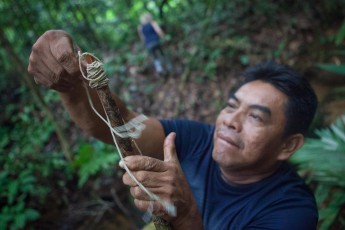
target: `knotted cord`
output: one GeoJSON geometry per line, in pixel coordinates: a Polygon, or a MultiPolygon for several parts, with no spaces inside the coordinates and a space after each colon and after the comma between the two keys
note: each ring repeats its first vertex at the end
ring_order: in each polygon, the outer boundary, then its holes
{"type": "MultiPolygon", "coordinates": [[[[118,127],[112,127],[107,114],[105,110],[106,120],[101,116],[95,108],[90,95],[88,87],[84,84],[86,91],[89,103],[92,109],[97,115],[107,125],[111,131],[113,141],[116,147],[121,160],[123,163],[124,168],[128,174],[133,180],[151,199],[151,200],[159,202],[164,208],[167,213],[171,216],[176,216],[176,207],[171,203],[163,200],[155,194],[148,190],[145,186],[140,183],[132,173],[125,163],[124,158],[116,139],[114,135],[124,138],[129,137],[134,138],[138,138],[141,134],[141,133],[145,128],[145,124],[142,123],[148,118],[144,115],[140,115],[131,120],[123,125],[118,127]]],[[[84,79],[88,80],[90,88],[94,88],[98,89],[108,85],[109,80],[106,76],[106,74],[103,67],[103,63],[96,57],[92,54],[86,52],[84,53],[78,52],[79,62],[79,67],[81,72],[84,79]],[[81,63],[85,55],[88,55],[94,58],[94,60],[91,64],[87,64],[87,74],[84,73],[81,63]]],[[[132,140],[133,144],[141,155],[142,155],[141,151],[133,138],[132,140]]],[[[152,203],[147,213],[151,216],[152,214],[152,203]]],[[[145,218],[147,220],[147,214],[145,218]]],[[[105,111],[103,104],[102,105],[105,111]]]]}

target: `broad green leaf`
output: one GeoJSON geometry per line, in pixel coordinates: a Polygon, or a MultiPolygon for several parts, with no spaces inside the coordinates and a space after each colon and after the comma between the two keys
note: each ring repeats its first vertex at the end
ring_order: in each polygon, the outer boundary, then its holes
{"type": "Polygon", "coordinates": [[[34,209],[28,208],[26,209],[25,209],[24,213],[27,219],[30,220],[34,220],[40,217],[40,213],[34,209]]]}
{"type": "Polygon", "coordinates": [[[25,226],[26,218],[25,214],[23,213],[19,213],[15,215],[14,218],[14,225],[16,229],[21,229],[25,226]]]}
{"type": "Polygon", "coordinates": [[[335,37],[335,43],[336,45],[340,45],[344,40],[345,36],[345,18],[344,20],[335,37]]]}
{"type": "Polygon", "coordinates": [[[341,65],[327,64],[316,64],[316,66],[324,70],[328,71],[342,75],[345,75],[345,65],[341,65]]]}
{"type": "Polygon", "coordinates": [[[13,203],[18,193],[19,188],[19,184],[18,181],[14,180],[10,182],[8,186],[8,203],[11,204],[13,203]]]}

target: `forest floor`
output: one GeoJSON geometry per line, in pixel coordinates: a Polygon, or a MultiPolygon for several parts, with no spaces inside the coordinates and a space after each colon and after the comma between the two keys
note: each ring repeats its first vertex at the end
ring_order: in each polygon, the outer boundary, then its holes
{"type": "MultiPolygon", "coordinates": [[[[199,79],[199,73],[190,72],[185,78],[181,77],[186,69],[183,65],[182,57],[178,57],[173,64],[176,73],[162,77],[157,76],[154,72],[148,59],[146,67],[131,65],[127,66],[128,78],[132,79],[129,84],[124,85],[113,79],[115,83],[111,84],[111,90],[116,91],[130,106],[134,110],[149,116],[155,116],[162,119],[179,118],[188,118],[213,124],[219,112],[225,104],[229,93],[234,86],[241,78],[241,73],[245,68],[237,61],[228,60],[231,70],[225,72],[220,68],[217,72],[216,77],[212,79],[199,79]]],[[[314,88],[321,103],[320,109],[325,113],[325,120],[328,124],[345,111],[345,101],[328,102],[328,95],[334,86],[345,85],[344,81],[337,76],[315,69],[311,63],[317,63],[313,50],[317,47],[321,49],[328,49],[319,44],[313,28],[317,26],[317,22],[307,21],[301,16],[300,21],[304,21],[304,27],[299,30],[295,28],[262,28],[251,35],[251,42],[261,49],[261,55],[249,55],[250,64],[254,64],[264,60],[266,54],[274,47],[278,47],[285,34],[294,35],[286,43],[284,52],[289,53],[288,57],[281,56],[276,58],[277,61],[295,66],[308,77],[314,88]]],[[[92,192],[104,200],[91,203],[88,196],[83,197],[82,193],[88,193],[87,188],[73,196],[79,196],[75,200],[75,204],[62,214],[57,212],[58,208],[51,207],[48,216],[48,209],[46,219],[49,219],[51,215],[61,217],[58,229],[136,229],[133,219],[143,224],[139,221],[141,214],[135,212],[127,195],[128,190],[116,182],[115,178],[106,178],[107,184],[92,192]],[[129,210],[113,207],[111,201],[120,199],[129,210]],[[115,183],[117,188],[115,196],[108,185],[115,183]]],[[[168,44],[165,49],[174,50],[174,44],[168,44]]]]}

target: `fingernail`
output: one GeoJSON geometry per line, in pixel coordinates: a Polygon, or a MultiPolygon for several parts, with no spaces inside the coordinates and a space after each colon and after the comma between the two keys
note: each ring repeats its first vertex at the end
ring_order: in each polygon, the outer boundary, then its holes
{"type": "Polygon", "coordinates": [[[123,170],[124,168],[124,164],[123,160],[120,160],[119,164],[119,168],[120,166],[123,170]]]}

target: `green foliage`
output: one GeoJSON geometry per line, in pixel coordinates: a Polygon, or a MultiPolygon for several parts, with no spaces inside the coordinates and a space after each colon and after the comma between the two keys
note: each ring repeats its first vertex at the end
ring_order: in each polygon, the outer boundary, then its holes
{"type": "Polygon", "coordinates": [[[344,75],[345,77],[345,65],[341,65],[327,64],[316,64],[316,66],[324,70],[335,73],[342,75],[344,75]]]}
{"type": "Polygon", "coordinates": [[[108,145],[100,142],[96,142],[92,144],[94,145],[88,144],[81,145],[81,146],[78,150],[78,152],[73,161],[72,164],[77,169],[79,177],[78,185],[79,187],[83,186],[90,177],[100,173],[104,170],[107,170],[119,160],[119,156],[114,146],[108,145]]]}
{"type": "Polygon", "coordinates": [[[286,42],[284,39],[283,41],[279,43],[277,50],[275,50],[273,55],[274,57],[278,57],[283,53],[285,48],[286,48],[286,42]]]}
{"type": "MultiPolygon", "coordinates": [[[[48,155],[44,153],[45,144],[49,143],[53,132],[52,124],[46,119],[42,119],[41,115],[34,104],[30,103],[31,99],[22,96],[27,94],[26,87],[20,87],[14,90],[10,88],[4,90],[13,90],[17,93],[8,97],[16,103],[7,106],[3,113],[3,124],[0,128],[0,194],[0,223],[1,229],[21,229],[25,227],[28,222],[38,219],[40,215],[38,206],[44,204],[52,184],[50,180],[56,170],[60,170],[65,173],[64,180],[71,178],[67,172],[66,161],[61,160],[61,154],[52,150],[48,155]]],[[[47,100],[50,102],[56,101],[56,95],[48,94],[47,100]]]]}
{"type": "Polygon", "coordinates": [[[345,18],[344,20],[335,37],[335,43],[338,47],[344,40],[345,36],[345,18]]]}
{"type": "Polygon", "coordinates": [[[0,211],[0,226],[6,228],[6,226],[12,229],[20,229],[24,227],[26,222],[37,219],[40,216],[38,211],[26,206],[25,199],[30,196],[45,196],[47,192],[47,189],[39,185],[37,187],[37,178],[32,175],[32,171],[30,169],[26,169],[19,174],[17,178],[11,177],[8,171],[2,171],[0,174],[0,199],[5,198],[6,205],[3,205],[0,211]]]}
{"type": "Polygon", "coordinates": [[[311,184],[316,183],[316,187],[315,194],[319,209],[321,225],[320,224],[320,229],[324,230],[329,229],[338,217],[340,209],[345,203],[345,168],[344,164],[345,160],[345,115],[344,115],[328,128],[321,129],[315,131],[318,137],[317,139],[307,139],[305,144],[291,159],[292,162],[297,165],[301,174],[306,176],[307,181],[311,184]]]}

